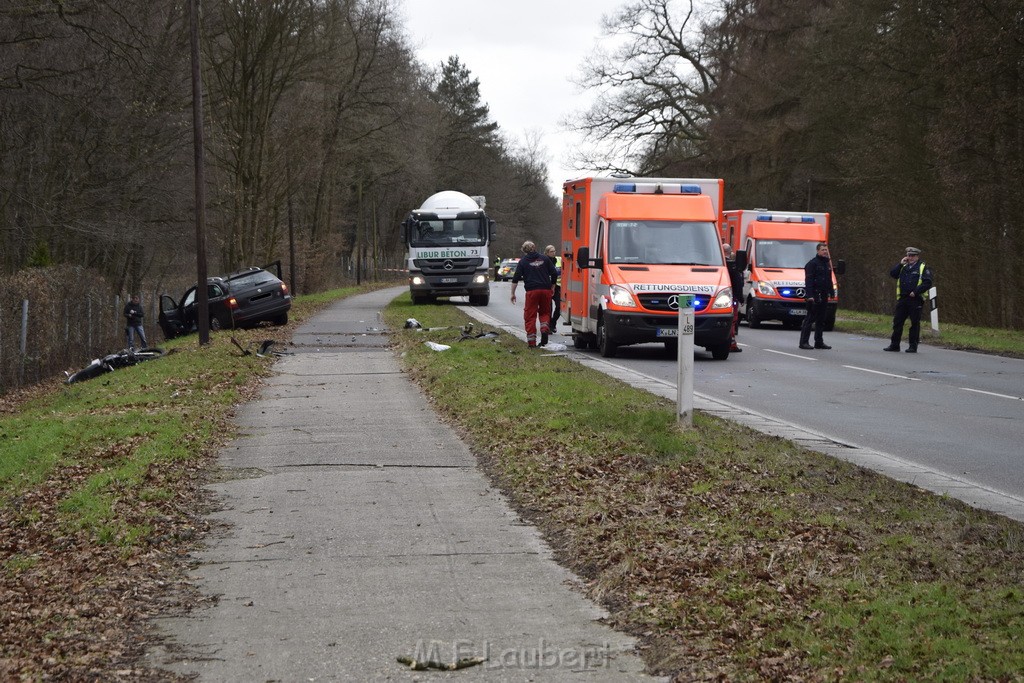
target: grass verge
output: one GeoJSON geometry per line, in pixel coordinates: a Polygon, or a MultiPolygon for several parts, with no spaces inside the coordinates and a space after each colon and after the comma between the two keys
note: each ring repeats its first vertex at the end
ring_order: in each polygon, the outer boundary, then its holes
{"type": "MultiPolygon", "coordinates": [[[[937,335],[931,329],[927,312],[922,318],[921,343],[928,345],[964,350],[976,351],[1024,358],[1024,334],[1019,330],[1013,330],[975,327],[944,322],[940,322],[940,331],[937,335]]],[[[855,311],[839,310],[834,330],[841,332],[873,336],[888,340],[892,331],[892,317],[883,315],[855,311]]],[[[903,338],[905,344],[910,323],[905,326],[903,338]]]]}
{"type": "MultiPolygon", "coordinates": [[[[609,608],[613,625],[638,635],[650,668],[685,680],[1020,680],[1024,665],[1024,536],[1019,524],[698,412],[693,431],[678,431],[672,404],[562,358],[529,349],[514,337],[453,343],[453,332],[401,330],[394,335],[406,367],[429,394],[433,405],[465,434],[491,474],[522,513],[543,530],[562,561],[586,580],[590,595],[609,608]],[[438,354],[423,342],[449,343],[452,349],[438,354]]],[[[394,329],[413,316],[426,328],[464,325],[468,320],[455,306],[413,307],[401,296],[385,313],[394,329]]]]}
{"type": "Polygon", "coordinates": [[[198,601],[183,577],[185,554],[208,527],[202,513],[208,509],[202,487],[216,467],[211,455],[234,434],[233,407],[253,397],[273,360],[242,354],[230,339],[255,350],[262,339],[288,340],[292,328],[334,300],[362,290],[352,288],[296,299],[290,314],[292,326],[229,331],[212,335],[210,344],[200,347],[195,334],[163,344],[169,355],[68,387],[57,378],[0,400],[0,680],[174,680],[174,676],[138,666],[149,616],[198,601]]]}

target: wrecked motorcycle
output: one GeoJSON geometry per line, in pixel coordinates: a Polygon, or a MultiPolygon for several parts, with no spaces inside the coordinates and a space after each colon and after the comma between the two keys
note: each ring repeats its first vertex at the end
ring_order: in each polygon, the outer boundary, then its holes
{"type": "Polygon", "coordinates": [[[66,385],[91,379],[114,370],[134,365],[140,362],[165,356],[165,351],[159,348],[144,348],[139,350],[123,350],[92,360],[88,366],[74,373],[64,372],[67,376],[66,385]]]}

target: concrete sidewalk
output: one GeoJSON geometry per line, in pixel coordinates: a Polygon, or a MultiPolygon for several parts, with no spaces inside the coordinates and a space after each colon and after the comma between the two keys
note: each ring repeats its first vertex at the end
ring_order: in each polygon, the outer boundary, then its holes
{"type": "Polygon", "coordinates": [[[224,529],[198,556],[194,578],[203,594],[219,599],[189,615],[160,622],[169,642],[151,651],[148,663],[207,681],[391,680],[610,681],[648,680],[631,638],[598,623],[604,612],[571,586],[577,579],[556,564],[536,531],[522,522],[480,472],[471,453],[450,428],[440,422],[420,391],[402,372],[386,341],[378,311],[405,288],[394,288],[343,300],[296,330],[292,355],[280,360],[260,399],[240,407],[238,419],[244,435],[221,452],[220,463],[233,478],[213,487],[224,507],[214,516],[224,529]],[[414,672],[395,661],[401,655],[445,661],[486,655],[485,664],[452,672],[414,672]]]}

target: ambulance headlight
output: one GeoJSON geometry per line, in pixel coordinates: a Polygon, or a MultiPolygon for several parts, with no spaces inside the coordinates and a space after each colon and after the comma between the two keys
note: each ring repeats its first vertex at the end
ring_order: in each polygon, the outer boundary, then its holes
{"type": "Polygon", "coordinates": [[[777,296],[776,290],[769,282],[763,281],[757,281],[757,292],[762,295],[767,296],[777,296]]]}
{"type": "Polygon", "coordinates": [[[617,306],[624,307],[636,307],[636,303],[630,291],[623,287],[615,285],[610,287],[610,294],[609,298],[611,302],[617,306]]]}
{"type": "Polygon", "coordinates": [[[732,308],[732,301],[733,303],[731,288],[726,288],[719,292],[715,298],[712,307],[717,309],[726,308],[732,308]]]}

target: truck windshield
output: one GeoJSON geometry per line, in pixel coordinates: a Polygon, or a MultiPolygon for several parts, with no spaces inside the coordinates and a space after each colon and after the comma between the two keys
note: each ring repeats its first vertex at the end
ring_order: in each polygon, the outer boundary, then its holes
{"type": "Polygon", "coordinates": [[[609,228],[608,249],[608,258],[610,263],[664,264],[676,264],[720,266],[724,265],[721,246],[714,223],[690,221],[612,221],[609,228]]]}
{"type": "Polygon", "coordinates": [[[457,245],[464,246],[482,246],[486,244],[486,225],[483,218],[471,218],[469,219],[435,219],[421,220],[414,222],[410,235],[410,245],[414,247],[431,247],[457,245]]]}
{"type": "Polygon", "coordinates": [[[755,246],[754,259],[758,267],[791,268],[804,268],[808,261],[816,255],[816,249],[817,241],[795,240],[758,240],[755,246]]]}

